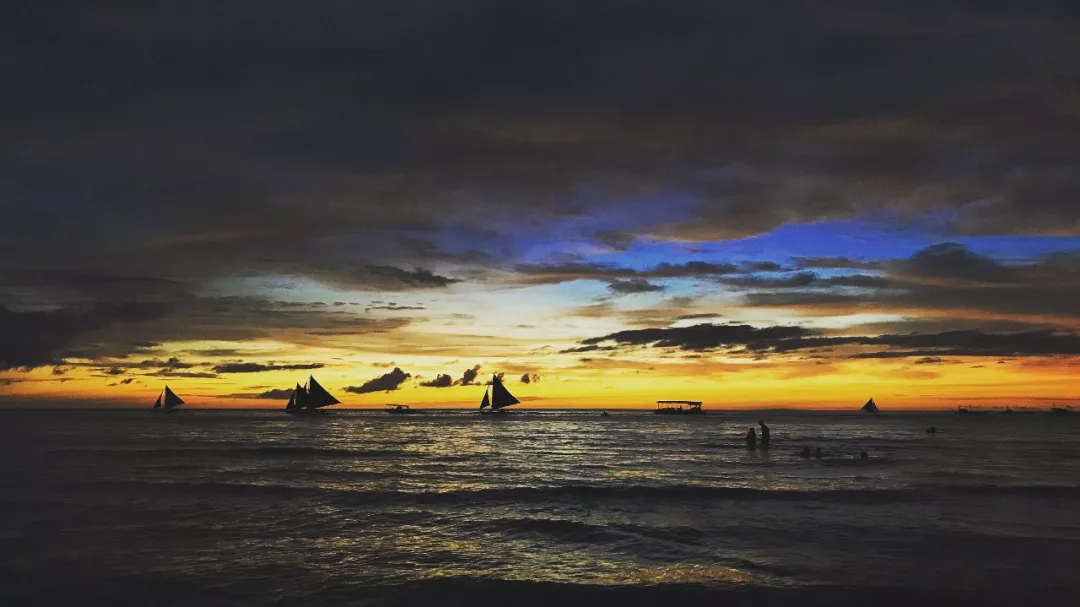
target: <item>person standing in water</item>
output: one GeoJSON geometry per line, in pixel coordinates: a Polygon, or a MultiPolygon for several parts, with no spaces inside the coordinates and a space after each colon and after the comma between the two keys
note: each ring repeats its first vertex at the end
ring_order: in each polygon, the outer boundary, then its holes
{"type": "Polygon", "coordinates": [[[763,420],[759,420],[758,423],[761,428],[761,443],[763,447],[768,447],[770,443],[770,431],[768,427],[763,420]]]}
{"type": "Polygon", "coordinates": [[[756,448],[757,438],[755,430],[752,427],[748,432],[746,436],[746,441],[748,448],[756,448]]]}

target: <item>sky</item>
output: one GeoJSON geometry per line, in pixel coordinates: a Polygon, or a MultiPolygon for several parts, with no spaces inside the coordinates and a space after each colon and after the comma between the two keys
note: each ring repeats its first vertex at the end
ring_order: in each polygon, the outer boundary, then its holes
{"type": "Polygon", "coordinates": [[[277,407],[311,374],[348,406],[477,406],[492,375],[499,374],[525,407],[651,407],[656,399],[701,399],[707,408],[772,407],[856,408],[873,396],[882,409],[1078,405],[1080,352],[1080,5],[1046,1],[536,1],[191,2],[171,6],[140,2],[121,11],[86,2],[27,3],[5,8],[0,43],[0,218],[0,406],[147,406],[167,384],[192,406],[277,407]]]}

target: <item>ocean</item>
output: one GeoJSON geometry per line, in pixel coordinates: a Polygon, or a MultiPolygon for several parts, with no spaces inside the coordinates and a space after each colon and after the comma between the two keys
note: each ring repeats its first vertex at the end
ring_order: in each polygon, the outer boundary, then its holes
{"type": "Polygon", "coordinates": [[[275,411],[190,410],[169,416],[129,410],[0,410],[0,605],[579,605],[835,605],[1080,604],[1080,415],[895,413],[865,414],[762,412],[673,417],[618,410],[603,419],[594,411],[525,411],[499,418],[458,411],[395,416],[375,411],[342,411],[297,419],[275,411]],[[772,448],[748,450],[742,437],[762,417],[772,427],[772,448]],[[800,447],[823,448],[821,460],[798,457],[800,447]]]}

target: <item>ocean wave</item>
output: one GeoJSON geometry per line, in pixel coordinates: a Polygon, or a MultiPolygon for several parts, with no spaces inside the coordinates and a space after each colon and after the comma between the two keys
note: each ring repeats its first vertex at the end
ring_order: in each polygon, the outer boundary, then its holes
{"type": "Polygon", "coordinates": [[[63,456],[80,455],[130,457],[151,456],[155,458],[178,457],[207,457],[226,458],[325,457],[366,458],[405,457],[407,452],[399,450],[375,449],[360,449],[288,446],[227,447],[208,446],[192,448],[61,448],[48,451],[48,453],[63,456]]]}
{"type": "MultiPolygon", "coordinates": [[[[609,584],[602,583],[578,584],[541,581],[499,580],[483,577],[459,576],[448,578],[440,578],[372,588],[368,596],[369,604],[383,606],[438,604],[447,607],[460,606],[477,607],[513,604],[527,607],[552,605],[609,604],[630,607],[678,604],[693,605],[719,604],[818,607],[841,605],[868,604],[884,607],[919,605],[980,605],[987,607],[1010,605],[1021,599],[1030,598],[1030,592],[1003,592],[999,589],[945,590],[928,590],[911,587],[816,585],[771,586],[741,583],[664,583],[644,585],[609,584]]],[[[1067,605],[1069,593],[1055,594],[1052,590],[1040,589],[1038,602],[1045,605],[1067,605]]]]}
{"type": "Polygon", "coordinates": [[[337,486],[329,487],[211,481],[194,482],[176,481],[113,480],[84,483],[80,485],[89,488],[176,491],[189,494],[204,492],[220,495],[239,494],[257,494],[283,498],[331,499],[349,504],[387,504],[410,503],[438,505],[443,504],[537,503],[570,501],[576,504],[592,501],[783,501],[816,502],[870,505],[929,499],[939,496],[958,495],[971,495],[1052,499],[1080,499],[1080,487],[1051,485],[927,485],[898,489],[852,489],[818,490],[770,489],[681,485],[663,486],[639,485],[617,486],[571,485],[538,487],[485,488],[432,491],[354,490],[337,486]]]}

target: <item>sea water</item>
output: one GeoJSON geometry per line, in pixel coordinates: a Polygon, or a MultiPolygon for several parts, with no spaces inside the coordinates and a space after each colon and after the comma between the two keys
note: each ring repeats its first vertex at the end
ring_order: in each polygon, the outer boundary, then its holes
{"type": "Polygon", "coordinates": [[[501,417],[456,411],[394,416],[372,411],[334,411],[321,416],[291,417],[276,411],[190,410],[171,415],[125,410],[0,410],[0,605],[261,605],[374,605],[729,604],[1001,604],[1037,600],[1043,604],[1080,605],[1080,415],[848,414],[769,412],[674,417],[622,410],[602,419],[595,411],[526,411],[501,417]],[[771,426],[771,448],[747,449],[744,436],[760,417],[771,426]],[[803,446],[822,449],[822,459],[798,457],[803,446]]]}

